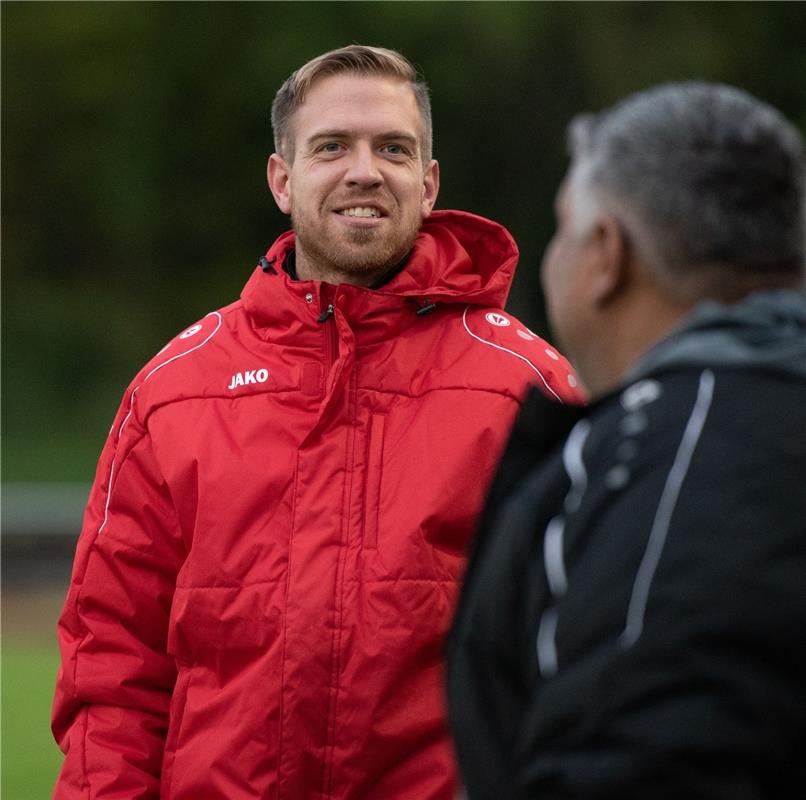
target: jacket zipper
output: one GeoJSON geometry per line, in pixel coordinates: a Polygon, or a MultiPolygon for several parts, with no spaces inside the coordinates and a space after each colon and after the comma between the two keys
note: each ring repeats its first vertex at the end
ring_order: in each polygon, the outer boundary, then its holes
{"type": "Polygon", "coordinates": [[[325,326],[325,361],[326,375],[336,360],[337,346],[337,332],[335,323],[333,321],[335,312],[333,303],[329,303],[326,308],[318,317],[317,321],[325,326]]]}
{"type": "Polygon", "coordinates": [[[332,303],[327,305],[327,307],[319,316],[317,319],[317,322],[322,323],[326,322],[330,317],[334,316],[334,308],[332,303]]]}

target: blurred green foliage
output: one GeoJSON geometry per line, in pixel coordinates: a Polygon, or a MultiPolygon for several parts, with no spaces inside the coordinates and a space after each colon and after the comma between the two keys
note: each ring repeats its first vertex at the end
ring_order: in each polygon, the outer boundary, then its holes
{"type": "Polygon", "coordinates": [[[552,196],[565,167],[564,128],[574,112],[600,109],[628,93],[665,80],[700,78],[735,83],[772,102],[806,129],[806,6],[802,3],[512,3],[508,2],[108,3],[2,3],[3,436],[4,480],[87,480],[123,389],[136,370],[183,326],[236,297],[259,256],[287,225],[265,188],[264,163],[272,149],[268,110],[276,88],[291,71],[318,53],[354,41],[398,48],[420,66],[431,86],[435,116],[435,153],[441,162],[443,183],[439,206],[466,209],[504,222],[522,246],[521,268],[508,307],[532,327],[545,331],[537,271],[542,251],[552,231],[552,196]]]}

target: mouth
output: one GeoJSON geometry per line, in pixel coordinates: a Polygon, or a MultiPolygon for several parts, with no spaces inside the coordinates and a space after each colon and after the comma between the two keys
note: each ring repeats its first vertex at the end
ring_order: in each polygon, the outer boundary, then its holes
{"type": "Polygon", "coordinates": [[[342,216],[357,219],[379,219],[387,215],[378,207],[370,204],[366,206],[352,206],[337,210],[336,213],[342,216]]]}

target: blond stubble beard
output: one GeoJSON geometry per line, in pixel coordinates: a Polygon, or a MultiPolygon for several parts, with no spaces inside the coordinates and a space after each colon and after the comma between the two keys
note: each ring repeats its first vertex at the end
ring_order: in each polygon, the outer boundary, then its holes
{"type": "Polygon", "coordinates": [[[356,276],[379,275],[399,262],[413,247],[422,221],[419,217],[410,225],[400,224],[391,235],[384,236],[374,229],[358,229],[346,230],[346,237],[331,234],[329,226],[312,222],[292,206],[291,221],[295,232],[298,250],[302,251],[306,261],[312,269],[322,275],[337,273],[356,276]]]}

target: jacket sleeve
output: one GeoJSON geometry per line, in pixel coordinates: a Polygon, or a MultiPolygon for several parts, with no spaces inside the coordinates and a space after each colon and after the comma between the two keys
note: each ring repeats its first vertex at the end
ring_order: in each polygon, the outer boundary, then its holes
{"type": "Polygon", "coordinates": [[[141,800],[159,797],[161,767],[172,691],[176,678],[176,667],[166,648],[169,613],[177,573],[185,555],[169,490],[159,471],[147,431],[136,419],[131,392],[121,407],[103,451],[79,539],[70,587],[58,628],[61,659],[54,702],[52,730],[65,758],[54,794],[56,799],[122,797],[141,800]]]}

